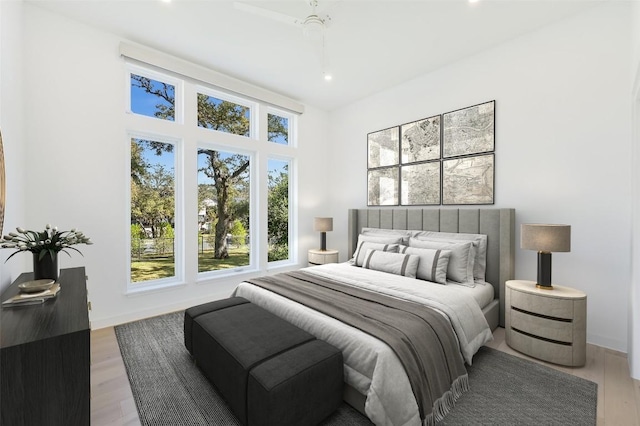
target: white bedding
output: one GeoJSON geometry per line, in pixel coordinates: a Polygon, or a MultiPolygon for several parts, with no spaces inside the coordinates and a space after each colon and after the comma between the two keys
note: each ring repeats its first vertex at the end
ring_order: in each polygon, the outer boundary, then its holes
{"type": "MultiPolygon", "coordinates": [[[[262,288],[242,282],[235,290],[233,295],[243,297],[268,310],[340,349],[344,356],[345,382],[366,396],[365,413],[377,425],[421,425],[418,409],[408,378],[397,356],[386,344],[363,332],[325,315],[262,288]]],[[[339,280],[349,284],[424,304],[436,308],[450,320],[458,338],[464,359],[470,364],[473,354],[483,345],[492,339],[492,333],[478,304],[470,294],[468,287],[443,285],[356,267],[346,263],[315,266],[304,270],[317,275],[339,280]]]]}
{"type": "Polygon", "coordinates": [[[462,292],[471,296],[477,302],[481,309],[484,309],[488,304],[494,300],[494,287],[489,283],[479,280],[475,280],[475,286],[471,287],[465,285],[461,285],[454,282],[448,282],[446,286],[456,286],[453,288],[458,288],[462,292]]]}

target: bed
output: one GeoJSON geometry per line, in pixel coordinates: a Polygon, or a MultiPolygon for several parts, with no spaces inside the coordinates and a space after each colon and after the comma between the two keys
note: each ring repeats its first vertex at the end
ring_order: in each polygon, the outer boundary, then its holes
{"type": "MultiPolygon", "coordinates": [[[[338,279],[346,284],[431,306],[448,318],[458,340],[459,348],[467,364],[471,364],[473,354],[491,338],[491,330],[504,323],[504,303],[503,298],[505,281],[513,279],[514,251],[514,209],[420,209],[356,209],[348,211],[348,249],[351,254],[359,247],[358,240],[363,233],[394,232],[412,231],[486,235],[486,264],[484,280],[473,286],[432,284],[424,281],[386,273],[345,263],[316,266],[302,270],[308,275],[312,275],[318,279],[338,279]]],[[[341,349],[344,355],[345,386],[344,399],[377,424],[412,425],[427,424],[420,411],[412,390],[412,384],[396,354],[384,343],[368,334],[345,324],[336,319],[254,284],[244,282],[236,288],[233,295],[243,297],[341,349]]],[[[367,250],[367,255],[373,254],[373,250],[367,250]]]]}

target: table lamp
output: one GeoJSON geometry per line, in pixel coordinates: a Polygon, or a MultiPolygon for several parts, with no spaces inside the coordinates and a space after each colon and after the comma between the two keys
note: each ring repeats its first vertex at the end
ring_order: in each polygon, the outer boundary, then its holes
{"type": "Polygon", "coordinates": [[[542,224],[521,224],[521,248],[525,249],[538,251],[537,287],[544,289],[553,289],[551,282],[551,252],[570,252],[571,240],[571,225],[542,224]]]}
{"type": "Polygon", "coordinates": [[[333,219],[329,217],[315,217],[314,220],[314,231],[317,231],[321,233],[321,246],[320,251],[326,251],[326,232],[332,231],[333,227],[333,219]]]}

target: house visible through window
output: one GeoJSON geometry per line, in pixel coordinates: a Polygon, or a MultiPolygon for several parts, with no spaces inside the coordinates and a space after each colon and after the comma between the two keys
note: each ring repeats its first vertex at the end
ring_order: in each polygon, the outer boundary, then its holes
{"type": "Polygon", "coordinates": [[[242,154],[199,148],[198,153],[198,207],[199,211],[198,258],[198,273],[246,266],[250,265],[249,233],[251,228],[250,213],[250,157],[242,154]]]}

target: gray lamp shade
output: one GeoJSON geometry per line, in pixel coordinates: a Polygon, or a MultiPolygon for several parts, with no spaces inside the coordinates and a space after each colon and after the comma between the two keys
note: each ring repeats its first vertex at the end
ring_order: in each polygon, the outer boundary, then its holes
{"type": "Polygon", "coordinates": [[[571,248],[571,225],[542,224],[521,224],[521,249],[535,250],[541,252],[570,252],[571,248]]]}
{"type": "Polygon", "coordinates": [[[333,230],[333,219],[329,217],[318,217],[314,218],[314,223],[313,227],[314,231],[323,232],[328,232],[333,230]]]}

